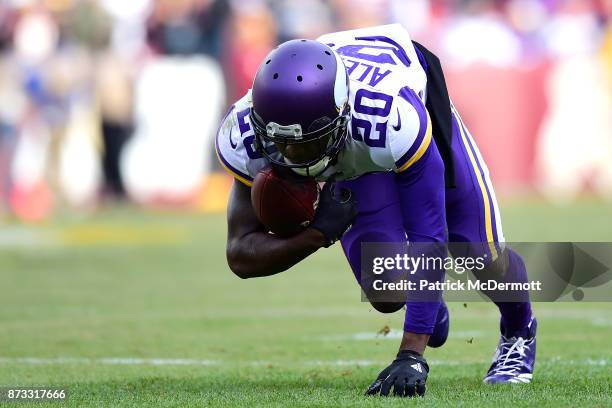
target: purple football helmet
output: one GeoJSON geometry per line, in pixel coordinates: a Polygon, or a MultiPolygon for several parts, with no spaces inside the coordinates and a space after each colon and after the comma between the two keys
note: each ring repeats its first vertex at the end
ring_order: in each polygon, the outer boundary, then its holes
{"type": "Polygon", "coordinates": [[[257,72],[252,89],[253,106],[250,115],[255,135],[255,146],[266,158],[276,165],[290,168],[300,175],[313,177],[322,173],[338,154],[346,138],[349,115],[348,92],[348,78],[344,64],[340,58],[330,47],[317,41],[301,39],[285,42],[272,51],[264,60],[257,72]],[[306,160],[298,162],[290,160],[287,153],[288,148],[315,151],[306,160]],[[274,154],[275,147],[281,155],[274,154]]]}

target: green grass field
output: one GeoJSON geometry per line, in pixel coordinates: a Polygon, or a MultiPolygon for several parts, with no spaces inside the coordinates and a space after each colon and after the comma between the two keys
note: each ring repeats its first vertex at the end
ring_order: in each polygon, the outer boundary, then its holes
{"type": "MultiPolygon", "coordinates": [[[[481,303],[451,303],[451,335],[443,349],[427,351],[431,367],[426,398],[414,400],[362,396],[366,387],[395,355],[403,314],[381,315],[360,300],[360,293],[338,247],[324,250],[282,275],[245,282],[233,276],[225,264],[225,217],[138,212],[129,208],[118,208],[86,217],[64,216],[44,227],[26,227],[10,223],[0,226],[0,386],[62,386],[70,390],[66,406],[386,406],[612,406],[612,304],[541,303],[533,306],[539,318],[538,361],[533,384],[525,386],[486,386],[481,383],[498,338],[498,314],[494,305],[481,303]],[[385,337],[376,333],[387,324],[393,330],[385,337]]],[[[612,241],[612,205],[590,201],[559,208],[535,200],[503,201],[506,238],[515,241],[563,240],[612,241]]],[[[28,403],[3,403],[7,406],[28,406],[28,403]]]]}

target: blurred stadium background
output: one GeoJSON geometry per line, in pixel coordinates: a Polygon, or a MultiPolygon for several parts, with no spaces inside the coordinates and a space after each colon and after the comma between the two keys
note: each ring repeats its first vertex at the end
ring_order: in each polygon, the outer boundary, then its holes
{"type": "Polygon", "coordinates": [[[501,195],[540,193],[552,200],[570,201],[584,194],[612,198],[612,0],[603,0],[229,0],[0,0],[0,219],[16,219],[29,222],[43,221],[64,210],[91,211],[110,203],[128,200],[140,206],[167,206],[217,212],[223,210],[231,180],[221,172],[212,149],[218,119],[227,106],[249,88],[259,62],[278,42],[297,37],[315,38],[325,32],[395,22],[405,25],[416,39],[437,53],[442,59],[452,96],[478,141],[501,195]]]}
{"type": "MultiPolygon", "coordinates": [[[[227,106],[248,89],[260,60],[280,41],[298,37],[312,38],[329,31],[394,22],[405,24],[415,39],[435,51],[443,61],[451,94],[487,160],[500,198],[506,238],[512,241],[612,241],[612,0],[0,0],[0,385],[69,384],[73,406],[127,406],[149,402],[151,406],[290,405],[358,405],[365,386],[396,351],[403,314],[379,315],[364,303],[339,248],[319,252],[291,270],[273,278],[242,282],[229,271],[225,260],[225,205],[232,180],[215,161],[213,144],[218,120],[227,106]]],[[[451,303],[451,335],[447,347],[427,352],[435,367],[426,404],[464,406],[610,406],[611,304],[535,304],[540,326],[536,382],[520,390],[484,389],[480,382],[497,339],[498,313],[492,305],[451,303]]],[[[385,401],[385,406],[404,405],[404,401],[385,401]]]]}

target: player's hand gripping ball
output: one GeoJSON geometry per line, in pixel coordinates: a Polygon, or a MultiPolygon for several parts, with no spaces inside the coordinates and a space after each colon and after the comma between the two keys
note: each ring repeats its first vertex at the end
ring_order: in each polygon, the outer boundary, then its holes
{"type": "Polygon", "coordinates": [[[324,236],[326,242],[324,246],[329,247],[343,236],[346,231],[350,228],[358,212],[357,203],[351,191],[346,188],[339,188],[335,182],[327,182],[321,191],[317,210],[313,221],[311,227],[320,231],[324,236]]]}
{"type": "Polygon", "coordinates": [[[314,219],[319,196],[318,184],[314,179],[302,177],[273,167],[268,167],[259,171],[254,180],[251,190],[251,202],[257,216],[262,223],[268,230],[281,237],[288,237],[296,234],[307,227],[314,219]]]}

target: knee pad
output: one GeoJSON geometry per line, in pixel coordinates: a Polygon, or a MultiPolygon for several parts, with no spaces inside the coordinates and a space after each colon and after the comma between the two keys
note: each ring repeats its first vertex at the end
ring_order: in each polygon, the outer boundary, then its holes
{"type": "Polygon", "coordinates": [[[403,307],[404,303],[397,300],[397,294],[393,293],[387,293],[373,290],[373,281],[379,279],[384,279],[394,280],[393,275],[389,274],[383,275],[373,275],[375,274],[363,275],[361,265],[362,243],[366,243],[405,242],[405,235],[392,234],[387,231],[378,231],[369,229],[365,231],[351,230],[342,239],[342,247],[356,279],[361,286],[363,294],[377,311],[384,313],[391,313],[395,312],[403,307]]]}
{"type": "Polygon", "coordinates": [[[386,302],[370,301],[370,303],[378,312],[386,314],[397,312],[403,308],[405,304],[404,302],[386,302]]]}

